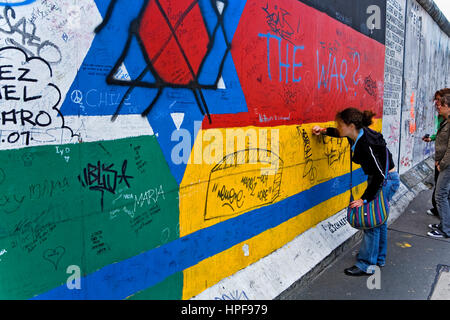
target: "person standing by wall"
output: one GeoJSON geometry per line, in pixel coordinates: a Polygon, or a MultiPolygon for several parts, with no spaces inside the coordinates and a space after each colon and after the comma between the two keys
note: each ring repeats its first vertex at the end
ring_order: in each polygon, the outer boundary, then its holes
{"type": "MultiPolygon", "coordinates": [[[[360,164],[364,172],[368,177],[367,187],[361,198],[350,203],[349,207],[353,208],[362,206],[364,204],[373,200],[380,189],[387,194],[388,201],[390,201],[400,185],[400,180],[393,161],[392,156],[381,133],[376,132],[368,127],[372,124],[372,119],[375,114],[370,111],[363,111],[353,108],[347,108],[336,115],[337,128],[322,128],[316,125],[313,129],[313,134],[318,135],[323,134],[334,137],[347,137],[351,147],[351,152],[353,153],[352,160],[355,164],[360,164]],[[385,169],[387,165],[389,169],[388,177],[385,177],[385,169]],[[388,153],[388,163],[386,163],[386,149],[388,153]],[[387,178],[387,184],[383,188],[383,182],[387,178]]],[[[387,223],[378,227],[364,230],[364,237],[357,257],[357,261],[355,265],[344,270],[345,274],[351,276],[355,276],[370,275],[369,267],[377,265],[381,267],[385,265],[386,261],[387,245],[387,223]]]]}
{"type": "Polygon", "coordinates": [[[450,119],[450,94],[446,94],[441,99],[438,109],[439,113],[444,119],[444,120],[441,124],[436,137],[435,148],[435,162],[439,175],[436,185],[436,202],[439,214],[442,222],[433,230],[427,233],[430,236],[436,238],[450,238],[450,119]]]}
{"type": "MultiPolygon", "coordinates": [[[[434,216],[439,217],[438,211],[435,198],[436,185],[439,174],[436,166],[435,169],[435,178],[434,176],[435,185],[432,196],[432,209],[427,210],[427,214],[434,216]]],[[[433,102],[437,110],[439,106],[441,98],[446,94],[450,94],[450,88],[445,88],[435,92],[433,102]]],[[[438,130],[441,124],[445,119],[438,113],[436,117],[436,131],[438,130]]],[[[422,140],[426,142],[431,142],[436,140],[436,133],[430,136],[428,135],[423,137],[422,140]]],[[[432,228],[437,226],[436,225],[434,224],[429,226],[432,228]]]]}

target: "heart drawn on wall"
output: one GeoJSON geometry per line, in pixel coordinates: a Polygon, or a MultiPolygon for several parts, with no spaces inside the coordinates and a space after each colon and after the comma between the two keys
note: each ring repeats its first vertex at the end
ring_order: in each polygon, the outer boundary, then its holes
{"type": "Polygon", "coordinates": [[[47,249],[43,254],[43,258],[48,261],[52,263],[55,268],[56,271],[58,266],[58,265],[62,257],[65,253],[65,248],[61,246],[59,246],[54,249],[47,249]]]}

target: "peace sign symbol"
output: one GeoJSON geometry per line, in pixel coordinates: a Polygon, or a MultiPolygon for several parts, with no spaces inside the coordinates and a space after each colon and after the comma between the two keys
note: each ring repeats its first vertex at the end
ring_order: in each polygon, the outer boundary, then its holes
{"type": "Polygon", "coordinates": [[[81,91],[79,90],[74,90],[71,95],[71,100],[76,104],[81,104],[83,99],[83,96],[81,91]]]}

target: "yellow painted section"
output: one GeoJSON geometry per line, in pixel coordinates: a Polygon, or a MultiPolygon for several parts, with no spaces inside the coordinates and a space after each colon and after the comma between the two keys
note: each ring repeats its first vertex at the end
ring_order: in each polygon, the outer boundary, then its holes
{"type": "MultiPolygon", "coordinates": [[[[291,241],[300,234],[313,227],[324,220],[343,209],[348,203],[350,196],[350,192],[348,191],[304,212],[272,229],[270,229],[254,237],[236,245],[231,248],[205,260],[190,268],[184,270],[184,282],[183,295],[182,299],[189,299],[217,283],[224,278],[229,276],[257,261],[275,251],[291,241]],[[248,256],[244,255],[243,245],[248,245],[248,256]]],[[[355,196],[362,195],[367,184],[366,182],[353,189],[355,196]]]]}
{"type": "MultiPolygon", "coordinates": [[[[349,147],[346,139],[313,136],[312,129],[315,124],[306,124],[265,128],[251,127],[235,129],[218,129],[200,130],[196,140],[180,188],[180,237],[245,213],[259,207],[272,204],[311,188],[313,186],[348,173],[350,168],[349,147]]],[[[184,282],[183,299],[187,299],[201,292],[219,281],[267,255],[281,247],[303,232],[344,208],[348,205],[349,196],[348,192],[323,203],[295,217],[275,228],[268,230],[245,242],[249,247],[249,255],[245,256],[242,247],[244,243],[239,244],[184,271],[184,282]]],[[[381,131],[381,119],[374,124],[373,128],[381,131]]],[[[317,124],[323,127],[334,126],[334,122],[317,124]]],[[[359,186],[355,194],[360,195],[365,190],[359,186]]],[[[355,165],[354,170],[359,167],[355,165]]]]}

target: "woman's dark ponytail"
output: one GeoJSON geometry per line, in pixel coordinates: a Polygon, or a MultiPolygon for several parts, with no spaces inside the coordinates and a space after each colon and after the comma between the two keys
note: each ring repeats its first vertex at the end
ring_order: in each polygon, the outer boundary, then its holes
{"type": "Polygon", "coordinates": [[[361,129],[363,127],[369,127],[373,122],[373,118],[376,114],[368,110],[363,112],[355,108],[347,108],[337,113],[336,118],[343,121],[346,125],[354,124],[357,130],[361,129]]]}
{"type": "Polygon", "coordinates": [[[363,112],[363,116],[362,123],[364,127],[368,127],[373,124],[373,118],[375,115],[376,114],[371,111],[367,110],[363,112]]]}

